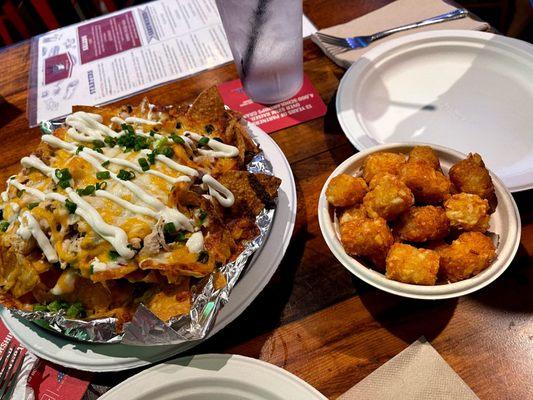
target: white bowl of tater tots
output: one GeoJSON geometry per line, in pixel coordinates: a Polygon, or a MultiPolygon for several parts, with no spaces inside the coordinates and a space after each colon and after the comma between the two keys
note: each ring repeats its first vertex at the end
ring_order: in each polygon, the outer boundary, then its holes
{"type": "Polygon", "coordinates": [[[426,144],[385,144],[355,154],[338,166],[326,181],[319,197],[318,214],[321,231],[331,251],[346,268],[360,279],[380,289],[401,296],[423,299],[442,299],[460,296],[476,291],[489,284],[502,274],[514,258],[520,242],[521,224],[517,207],[512,196],[497,176],[486,168],[481,155],[474,152],[467,155],[445,147],[426,144]]]}

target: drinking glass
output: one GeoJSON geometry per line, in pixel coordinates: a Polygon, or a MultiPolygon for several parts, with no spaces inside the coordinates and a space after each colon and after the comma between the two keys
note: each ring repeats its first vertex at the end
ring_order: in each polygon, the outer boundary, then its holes
{"type": "Polygon", "coordinates": [[[217,5],[238,72],[247,95],[255,102],[267,104],[279,103],[295,95],[300,89],[303,83],[302,0],[216,0],[217,5]]]}

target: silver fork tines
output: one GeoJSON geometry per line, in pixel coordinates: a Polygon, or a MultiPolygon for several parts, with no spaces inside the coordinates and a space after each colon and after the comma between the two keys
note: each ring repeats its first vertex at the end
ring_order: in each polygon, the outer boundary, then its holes
{"type": "Polygon", "coordinates": [[[10,339],[3,351],[0,360],[0,400],[8,399],[13,388],[23,363],[24,355],[21,348],[12,343],[12,339],[10,339]]]}
{"type": "Polygon", "coordinates": [[[319,32],[315,34],[325,47],[330,51],[340,52],[333,48],[339,48],[343,51],[354,49],[367,47],[371,43],[376,40],[386,37],[394,33],[400,32],[420,27],[457,19],[463,18],[468,15],[468,11],[465,9],[456,9],[450,12],[430,18],[419,21],[372,34],[373,35],[360,36],[345,38],[338,37],[319,32]]]}

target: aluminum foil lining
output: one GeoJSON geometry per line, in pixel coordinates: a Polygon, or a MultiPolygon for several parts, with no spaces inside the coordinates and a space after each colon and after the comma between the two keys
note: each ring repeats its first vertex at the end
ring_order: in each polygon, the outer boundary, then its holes
{"type": "MultiPolygon", "coordinates": [[[[12,313],[52,331],[80,341],[96,343],[121,343],[131,345],[158,345],[179,344],[184,342],[200,340],[206,337],[216,320],[216,316],[229,299],[232,290],[254,253],[265,241],[274,218],[275,209],[265,209],[255,219],[260,232],[258,236],[249,242],[235,260],[219,268],[209,275],[201,279],[192,289],[192,302],[189,314],[174,318],[167,323],[161,320],[140,303],[131,321],[123,325],[123,332],[119,334],[115,333],[116,323],[116,318],[104,318],[87,321],[67,319],[63,310],[57,313],[38,311],[29,312],[15,309],[11,309],[12,313]],[[225,276],[227,284],[218,290],[213,286],[217,271],[225,276]]],[[[247,171],[255,173],[263,173],[272,175],[272,166],[262,151],[251,160],[247,167],[247,171]]],[[[40,124],[42,134],[49,134],[62,125],[62,122],[47,121],[40,124]]]]}

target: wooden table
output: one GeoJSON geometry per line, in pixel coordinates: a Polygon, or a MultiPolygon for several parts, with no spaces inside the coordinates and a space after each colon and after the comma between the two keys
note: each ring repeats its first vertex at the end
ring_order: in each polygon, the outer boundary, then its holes
{"type": "MultiPolygon", "coordinates": [[[[356,151],[348,142],[337,123],[334,104],[335,93],[344,71],[330,62],[310,40],[305,40],[305,72],[318,89],[328,108],[327,116],[272,134],[291,164],[298,190],[298,211],[295,231],[286,255],[277,272],[265,289],[242,315],[216,336],[194,349],[191,353],[234,353],[262,359],[282,367],[307,381],[329,398],[335,398],[424,335],[451,366],[482,399],[531,399],[533,362],[533,277],[532,258],[533,248],[532,191],[515,194],[523,224],[521,246],[513,263],[498,280],[479,292],[458,299],[443,301],[417,301],[394,296],[373,288],[352,276],[330,253],[320,233],[317,218],[317,204],[319,193],[326,178],[337,165],[356,151]]],[[[29,42],[0,51],[0,93],[8,103],[0,106],[0,141],[3,150],[0,159],[0,179],[4,180],[19,169],[19,160],[39,143],[38,129],[29,130],[26,114],[29,42]]],[[[153,90],[146,94],[161,103],[188,103],[206,88],[238,77],[232,63],[153,90]]],[[[340,0],[305,0],[304,11],[319,28],[344,22],[373,10],[390,1],[340,0]]],[[[92,398],[136,372],[95,375],[87,397],[92,398]]],[[[133,102],[140,100],[143,95],[136,96],[133,102]]]]}

